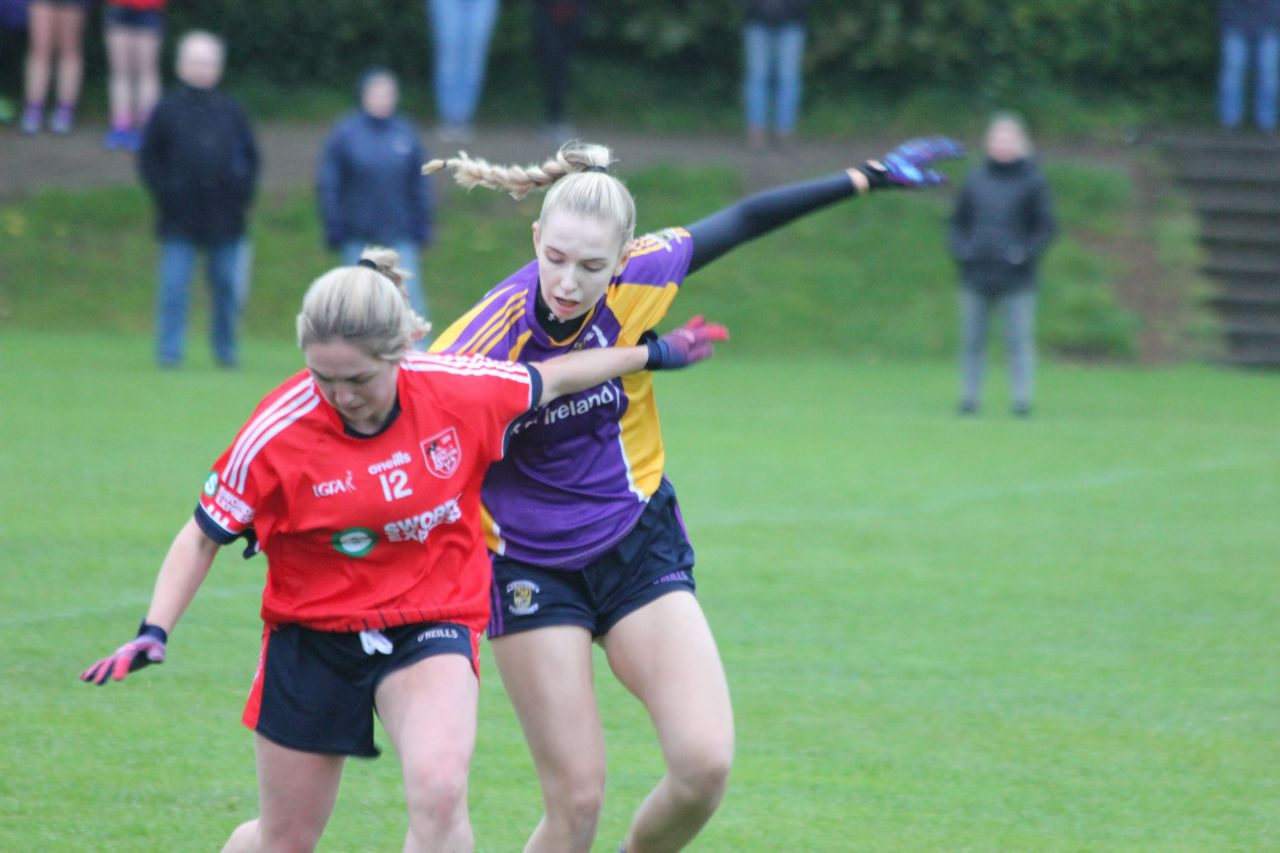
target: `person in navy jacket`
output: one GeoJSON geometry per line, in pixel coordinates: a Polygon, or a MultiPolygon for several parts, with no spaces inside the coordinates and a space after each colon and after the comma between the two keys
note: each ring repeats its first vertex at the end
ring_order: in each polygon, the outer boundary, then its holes
{"type": "Polygon", "coordinates": [[[397,77],[385,68],[372,68],[361,76],[358,85],[359,107],[336,123],[325,143],[317,174],[317,194],[327,245],[340,253],[344,265],[355,265],[367,244],[394,248],[400,255],[400,266],[412,276],[406,283],[413,306],[420,317],[429,316],[420,276],[419,252],[432,241],[433,205],[428,178],[420,172],[427,155],[413,126],[397,114],[399,94],[397,77]]]}

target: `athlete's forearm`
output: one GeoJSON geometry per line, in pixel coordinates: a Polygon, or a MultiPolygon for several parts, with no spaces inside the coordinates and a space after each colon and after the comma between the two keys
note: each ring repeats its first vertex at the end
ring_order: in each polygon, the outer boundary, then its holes
{"type": "Polygon", "coordinates": [[[734,248],[796,219],[846,198],[867,192],[869,185],[866,175],[854,168],[826,177],[777,187],[749,196],[687,227],[692,238],[693,250],[689,273],[694,272],[734,248]]]}
{"type": "Polygon", "coordinates": [[[161,566],[145,622],[159,626],[170,634],[207,575],[219,546],[203,533],[194,519],[190,519],[176,536],[161,566]]]}
{"type": "Polygon", "coordinates": [[[591,388],[608,380],[644,369],[649,357],[649,349],[644,346],[616,348],[612,347],[584,350],[534,364],[541,375],[543,384],[542,395],[538,405],[544,405],[558,397],[591,388]]]}

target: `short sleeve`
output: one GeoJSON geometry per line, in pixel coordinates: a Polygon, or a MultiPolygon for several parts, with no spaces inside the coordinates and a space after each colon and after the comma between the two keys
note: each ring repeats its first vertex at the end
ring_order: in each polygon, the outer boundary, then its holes
{"type": "Polygon", "coordinates": [[[517,419],[531,410],[541,397],[542,382],[540,374],[528,365],[469,355],[412,355],[402,365],[403,369],[430,377],[440,404],[456,412],[468,422],[483,444],[482,451],[486,459],[497,460],[503,456],[509,429],[517,419]]]}
{"type": "Polygon", "coordinates": [[[627,262],[616,282],[611,285],[607,298],[609,307],[624,329],[621,345],[633,345],[644,332],[656,326],[665,316],[676,296],[691,264],[693,243],[689,233],[683,229],[668,229],[661,232],[644,235],[633,242],[627,262]]]}

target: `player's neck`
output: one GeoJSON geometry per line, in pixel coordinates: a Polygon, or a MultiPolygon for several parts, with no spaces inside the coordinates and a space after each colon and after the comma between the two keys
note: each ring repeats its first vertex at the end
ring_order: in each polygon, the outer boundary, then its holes
{"type": "Polygon", "coordinates": [[[541,287],[537,286],[535,296],[536,300],[535,311],[535,316],[539,325],[553,341],[562,341],[576,334],[581,328],[585,321],[586,315],[566,320],[557,319],[542,295],[541,287]]]}

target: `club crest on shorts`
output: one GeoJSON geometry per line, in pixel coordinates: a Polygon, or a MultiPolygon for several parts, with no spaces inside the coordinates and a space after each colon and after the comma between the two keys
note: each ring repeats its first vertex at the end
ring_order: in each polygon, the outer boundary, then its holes
{"type": "Polygon", "coordinates": [[[540,591],[540,587],[534,582],[527,580],[516,580],[506,585],[505,590],[511,597],[512,602],[508,607],[509,612],[515,615],[529,615],[539,610],[539,604],[534,601],[534,595],[540,591]]]}
{"type": "Polygon", "coordinates": [[[421,446],[427,468],[432,475],[442,479],[448,479],[456,472],[462,462],[462,451],[456,428],[450,427],[422,441],[421,446]]]}

